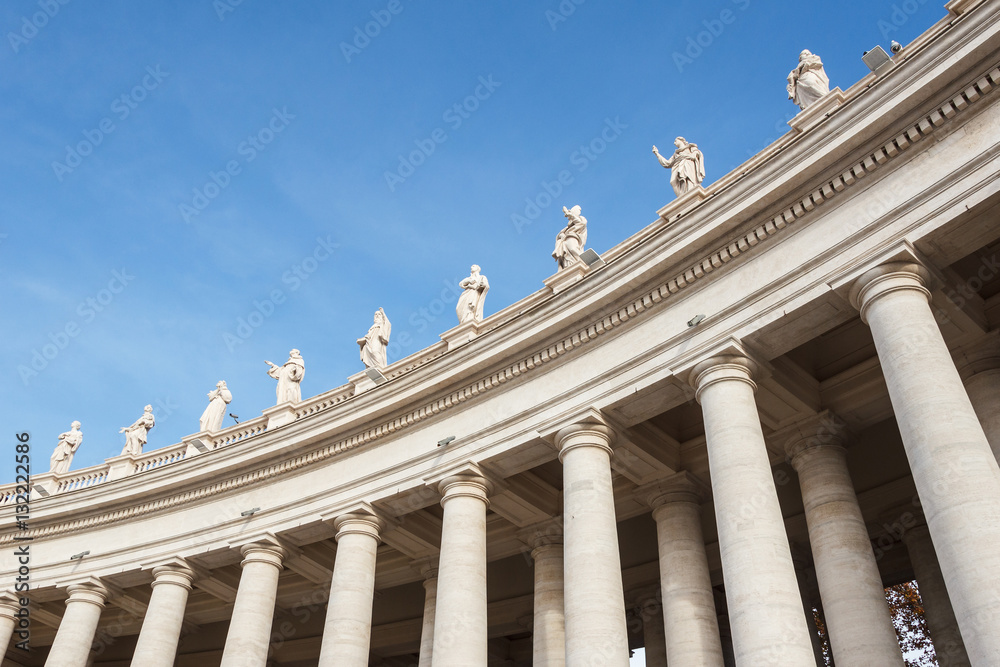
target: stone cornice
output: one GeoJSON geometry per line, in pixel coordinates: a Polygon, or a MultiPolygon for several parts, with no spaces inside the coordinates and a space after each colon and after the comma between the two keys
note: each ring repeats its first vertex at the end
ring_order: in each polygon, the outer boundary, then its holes
{"type": "MultiPolygon", "coordinates": [[[[722,244],[655,286],[622,302],[598,319],[585,324],[534,352],[491,372],[488,376],[467,383],[443,396],[335,442],[286,460],[193,490],[129,507],[30,530],[35,538],[82,530],[170,508],[257,483],[351,450],[411,426],[499,387],[539,368],[617,328],[674,295],[691,287],[707,276],[771,238],[821,205],[852,187],[861,179],[893,161],[914,143],[926,138],[1000,85],[1000,68],[992,67],[931,108],[897,134],[835,174],[804,189],[805,193],[722,244]]],[[[296,409],[296,424],[302,419],[325,413],[350,397],[335,391],[307,401],[308,406],[296,409]]],[[[446,345],[440,344],[420,353],[417,365],[405,360],[387,374],[391,380],[411,373],[445,354],[446,345]]],[[[463,347],[462,352],[503,329],[504,322],[485,329],[477,340],[463,347]]],[[[566,291],[565,298],[581,298],[576,293],[587,280],[566,291]]],[[[624,252],[615,250],[604,255],[610,264],[624,252]]],[[[12,534],[0,536],[0,544],[10,543],[12,534]]],[[[648,239],[649,234],[641,233],[629,241],[648,239]]],[[[697,214],[699,206],[684,215],[691,217],[697,214]]],[[[801,137],[822,129],[821,124],[801,137]]],[[[898,76],[904,65],[888,76],[898,76]]],[[[533,304],[545,303],[532,296],[533,304]]],[[[838,111],[850,106],[850,99],[838,111]]],[[[711,197],[700,205],[712,202],[711,197]]]]}

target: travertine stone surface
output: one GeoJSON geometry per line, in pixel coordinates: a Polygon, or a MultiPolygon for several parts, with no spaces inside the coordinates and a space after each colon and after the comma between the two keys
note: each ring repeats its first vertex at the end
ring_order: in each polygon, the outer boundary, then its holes
{"type": "Polygon", "coordinates": [[[157,567],[153,571],[152,593],[133,655],[132,663],[133,667],[170,667],[174,664],[187,601],[194,577],[194,572],[179,561],[178,563],[157,567]]]}
{"type": "Polygon", "coordinates": [[[647,495],[657,527],[660,578],[667,662],[671,665],[701,665],[707,667],[723,667],[723,655],[709,568],[701,526],[699,490],[686,473],[679,473],[655,486],[647,495]]]}
{"type": "Polygon", "coordinates": [[[803,614],[801,600],[754,397],[756,386],[752,379],[754,363],[741,356],[724,356],[709,359],[697,365],[691,375],[703,413],[723,572],[736,660],[739,665],[813,665],[814,657],[803,614]]]}
{"type": "Polygon", "coordinates": [[[71,585],[67,588],[69,595],[64,613],[55,638],[45,663],[46,667],[87,667],[91,648],[102,611],[109,596],[108,590],[95,581],[87,583],[71,585]]]}
{"type": "Polygon", "coordinates": [[[645,663],[646,667],[668,667],[667,657],[666,642],[664,631],[664,616],[662,607],[658,604],[647,604],[641,610],[643,626],[643,643],[645,663]]]}
{"type": "Polygon", "coordinates": [[[972,664],[969,659],[935,552],[929,531],[924,524],[904,531],[903,538],[914,572],[925,613],[925,617],[940,667],[970,667],[972,664]]]}
{"type": "Polygon", "coordinates": [[[538,540],[531,554],[534,564],[534,589],[532,651],[532,665],[538,667],[562,667],[566,664],[565,647],[564,572],[563,547],[560,536],[547,535],[538,540]]]}
{"type": "Polygon", "coordinates": [[[971,402],[980,421],[995,457],[1000,461],[1000,332],[994,331],[955,354],[956,364],[971,402]]]}
{"type": "Polygon", "coordinates": [[[367,667],[369,659],[376,558],[379,536],[384,524],[378,517],[361,514],[349,514],[335,519],[337,549],[318,667],[367,667]]]}
{"type": "Polygon", "coordinates": [[[568,667],[598,664],[614,667],[628,667],[629,653],[610,461],[613,433],[608,427],[598,424],[577,424],[560,430],[556,437],[563,469],[564,491],[564,542],[566,662],[568,667]]]}
{"type": "Polygon", "coordinates": [[[433,667],[462,667],[487,665],[487,654],[486,514],[490,484],[484,478],[472,475],[456,475],[445,479],[438,485],[442,496],[443,515],[433,650],[433,667]]]}
{"type": "Polygon", "coordinates": [[[279,575],[282,569],[286,551],[276,544],[261,542],[244,545],[241,549],[243,556],[241,576],[221,663],[221,667],[244,667],[263,664],[267,657],[279,575]]]}
{"type": "Polygon", "coordinates": [[[793,435],[785,443],[785,449],[799,478],[814,564],[834,658],[840,667],[864,667],[872,664],[903,667],[903,659],[885,598],[884,589],[867,530],[848,471],[844,446],[845,428],[829,412],[797,424],[793,435]]]}
{"type": "Polygon", "coordinates": [[[1000,569],[1000,470],[929,305],[928,271],[915,263],[886,263],[858,278],[850,297],[870,326],[916,487],[964,641],[973,664],[1000,664],[1000,634],[993,631],[1000,623],[1000,579],[995,575],[1000,569]]]}
{"type": "Polygon", "coordinates": [[[423,586],[425,590],[425,598],[422,621],[418,667],[431,667],[433,651],[434,623],[435,623],[438,574],[437,562],[436,561],[423,569],[422,574],[424,578],[423,586]]]}

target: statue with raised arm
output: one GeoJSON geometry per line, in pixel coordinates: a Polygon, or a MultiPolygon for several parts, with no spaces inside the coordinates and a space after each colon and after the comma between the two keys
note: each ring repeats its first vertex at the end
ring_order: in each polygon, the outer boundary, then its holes
{"type": "Polygon", "coordinates": [[[298,349],[292,349],[289,354],[289,359],[280,367],[269,361],[264,362],[269,365],[268,375],[278,380],[276,391],[277,404],[288,402],[297,403],[301,401],[300,383],[304,376],[304,361],[298,349]]]}
{"type": "Polygon", "coordinates": [[[489,283],[486,277],[480,273],[481,269],[478,265],[472,265],[470,276],[460,281],[459,286],[465,291],[460,295],[456,308],[456,312],[460,325],[470,321],[480,322],[483,318],[484,303],[486,295],[489,290],[489,283]]]}
{"type": "Polygon", "coordinates": [[[226,407],[232,400],[232,394],[228,389],[225,381],[219,381],[215,389],[207,394],[210,400],[208,405],[199,420],[200,428],[200,432],[213,432],[221,429],[225,415],[226,407]]]}
{"type": "Polygon", "coordinates": [[[654,144],[652,151],[662,167],[672,170],[670,181],[676,196],[680,197],[701,184],[705,177],[704,157],[696,144],[687,142],[683,137],[677,137],[674,142],[676,149],[673,155],[669,159],[662,156],[654,144]]]}
{"type": "Polygon", "coordinates": [[[364,337],[357,339],[360,349],[360,357],[366,368],[373,368],[381,370],[387,366],[387,351],[391,330],[391,324],[382,308],[375,312],[373,323],[364,337]]]}
{"type": "Polygon", "coordinates": [[[155,426],[155,420],[152,411],[152,405],[145,406],[143,415],[131,425],[127,427],[122,427],[119,432],[126,434],[126,442],[121,455],[127,455],[138,456],[142,454],[142,450],[147,441],[148,431],[155,426]]]}
{"type": "Polygon", "coordinates": [[[829,92],[829,80],[819,56],[813,54],[808,50],[803,50],[800,55],[798,66],[790,72],[787,78],[787,88],[788,96],[802,111],[829,92]]]}
{"type": "Polygon", "coordinates": [[[71,430],[60,434],[58,443],[54,452],[50,458],[50,472],[55,473],[66,473],[69,469],[74,455],[82,442],[83,435],[80,430],[81,424],[79,421],[73,421],[71,425],[71,430]]]}
{"type": "Polygon", "coordinates": [[[552,254],[558,264],[558,272],[577,262],[584,251],[587,238],[587,219],[581,215],[581,207],[577,205],[569,209],[563,207],[564,215],[568,221],[566,227],[561,230],[557,236],[554,250],[552,254]]]}

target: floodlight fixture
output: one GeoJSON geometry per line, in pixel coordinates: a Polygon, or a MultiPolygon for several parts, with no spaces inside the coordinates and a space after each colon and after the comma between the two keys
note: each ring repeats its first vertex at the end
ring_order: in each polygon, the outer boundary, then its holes
{"type": "Polygon", "coordinates": [[[892,61],[890,57],[881,46],[877,45],[870,50],[863,53],[862,58],[864,62],[872,72],[876,72],[882,67],[892,61]]]}
{"type": "Polygon", "coordinates": [[[91,552],[88,550],[71,556],[69,560],[80,560],[85,556],[90,554],[91,552]]]}
{"type": "Polygon", "coordinates": [[[381,385],[388,381],[388,380],[379,369],[375,368],[366,368],[365,372],[369,378],[377,385],[381,385]]]}
{"type": "Polygon", "coordinates": [[[701,323],[705,319],[706,315],[702,314],[698,314],[687,322],[688,328],[694,327],[701,323]]]}
{"type": "Polygon", "coordinates": [[[456,439],[456,436],[452,435],[445,438],[437,442],[437,446],[440,447],[448,445],[456,439]]]}
{"type": "Polygon", "coordinates": [[[256,507],[249,510],[241,512],[241,517],[250,517],[255,513],[259,511],[261,509],[258,507],[256,507]]]}

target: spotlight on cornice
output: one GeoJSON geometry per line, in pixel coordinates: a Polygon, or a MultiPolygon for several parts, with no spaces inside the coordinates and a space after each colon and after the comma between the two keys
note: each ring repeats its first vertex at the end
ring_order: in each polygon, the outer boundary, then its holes
{"type": "Polygon", "coordinates": [[[587,249],[581,254],[580,258],[586,263],[588,267],[598,267],[604,265],[605,263],[598,253],[592,249],[587,249]]]}
{"type": "Polygon", "coordinates": [[[890,57],[881,46],[877,45],[874,48],[863,53],[862,58],[864,62],[872,72],[876,72],[882,67],[892,61],[890,57]]]}
{"type": "Polygon", "coordinates": [[[91,552],[88,550],[71,556],[69,560],[79,560],[83,558],[85,556],[90,554],[91,552]]]}
{"type": "Polygon", "coordinates": [[[370,379],[377,385],[381,385],[389,380],[381,373],[379,369],[373,368],[366,368],[365,372],[370,379]]]}
{"type": "Polygon", "coordinates": [[[456,439],[456,436],[451,435],[437,442],[437,446],[439,447],[448,445],[456,439]]]}
{"type": "Polygon", "coordinates": [[[694,327],[701,323],[706,317],[704,314],[698,314],[687,322],[688,327],[694,327]]]}
{"type": "Polygon", "coordinates": [[[260,507],[256,507],[249,510],[241,512],[241,517],[249,517],[260,510],[260,507]]]}

